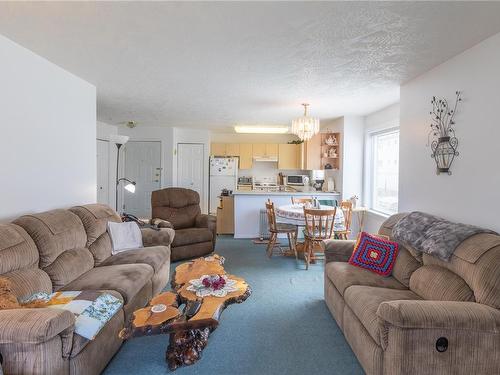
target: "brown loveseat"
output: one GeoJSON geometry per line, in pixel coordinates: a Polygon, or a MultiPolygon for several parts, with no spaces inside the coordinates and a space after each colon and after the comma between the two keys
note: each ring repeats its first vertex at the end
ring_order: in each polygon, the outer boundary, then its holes
{"type": "MultiPolygon", "coordinates": [[[[174,261],[206,255],[214,251],[216,240],[216,217],[209,215],[201,214],[199,194],[195,191],[183,188],[166,188],[152,192],[151,202],[152,206],[152,223],[158,223],[158,218],[170,223],[175,230],[175,237],[171,247],[171,260],[174,261]]],[[[161,223],[160,226],[168,226],[168,223],[161,223]]]]}
{"type": "MultiPolygon", "coordinates": [[[[457,247],[449,263],[427,254],[420,255],[413,250],[401,247],[391,276],[383,277],[346,263],[354,248],[355,241],[330,241],[326,243],[325,290],[325,302],[366,373],[379,375],[406,374],[499,374],[500,368],[500,236],[485,233],[472,236],[457,247]]],[[[391,236],[393,227],[405,214],[399,214],[386,219],[378,233],[391,236]]]]}
{"type": "Polygon", "coordinates": [[[152,297],[164,288],[169,278],[170,254],[169,244],[175,235],[172,229],[165,229],[160,232],[143,228],[144,246],[159,243],[167,246],[153,246],[111,255],[112,245],[105,226],[108,221],[120,222],[120,218],[112,209],[104,205],[94,204],[22,216],[12,223],[0,225],[0,275],[11,280],[17,297],[28,296],[36,292],[51,292],[59,290],[106,290],[124,302],[123,310],[116,314],[93,340],[89,341],[73,333],[74,325],[74,315],[68,311],[47,308],[2,310],[0,314],[0,352],[3,358],[3,367],[6,374],[99,374],[119,348],[122,342],[118,337],[118,332],[135,309],[145,306],[152,297]]]}

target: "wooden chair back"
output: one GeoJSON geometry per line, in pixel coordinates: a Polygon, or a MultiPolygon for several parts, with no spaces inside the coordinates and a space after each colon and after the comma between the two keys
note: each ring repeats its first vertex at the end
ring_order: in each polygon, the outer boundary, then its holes
{"type": "Polygon", "coordinates": [[[336,207],[332,209],[319,209],[305,208],[304,206],[305,228],[305,232],[307,236],[313,240],[323,240],[332,238],[334,234],[334,224],[336,212],[336,207]]]}
{"type": "Polygon", "coordinates": [[[266,211],[268,220],[269,228],[270,231],[277,231],[276,218],[274,207],[274,204],[269,198],[266,204],[266,211]]]}
{"type": "Polygon", "coordinates": [[[292,196],[291,198],[292,204],[301,204],[312,203],[313,201],[313,199],[308,197],[309,198],[299,198],[292,196]]]}
{"type": "Polygon", "coordinates": [[[340,207],[342,210],[344,217],[345,231],[350,231],[351,224],[352,220],[352,202],[348,200],[343,200],[341,203],[340,207]]]}

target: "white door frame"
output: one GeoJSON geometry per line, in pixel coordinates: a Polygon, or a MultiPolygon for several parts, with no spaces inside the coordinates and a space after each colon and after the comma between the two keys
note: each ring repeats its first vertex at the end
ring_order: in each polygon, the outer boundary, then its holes
{"type": "Polygon", "coordinates": [[[202,212],[204,212],[204,208],[208,206],[206,201],[205,203],[205,198],[207,191],[206,191],[208,187],[205,187],[205,151],[205,144],[200,142],[178,142],[176,145],[176,167],[177,171],[176,180],[176,186],[179,182],[179,145],[185,145],[183,144],[192,145],[201,145],[202,147],[203,158],[202,175],[202,183],[201,187],[202,191],[202,194],[200,194],[200,205],[202,212]]]}

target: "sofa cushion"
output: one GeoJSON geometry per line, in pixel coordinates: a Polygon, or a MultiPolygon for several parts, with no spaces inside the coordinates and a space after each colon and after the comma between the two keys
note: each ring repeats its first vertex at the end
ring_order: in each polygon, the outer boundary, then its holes
{"type": "Polygon", "coordinates": [[[33,238],[39,253],[39,267],[48,273],[54,285],[54,289],[58,289],[67,283],[75,279],[93,267],[94,263],[89,250],[85,248],[87,240],[87,235],[79,217],[68,210],[59,209],[36,214],[23,216],[15,220],[14,223],[22,227],[33,238]]]}
{"type": "Polygon", "coordinates": [[[76,206],[71,208],[70,211],[76,214],[81,220],[87,234],[87,242],[86,246],[92,252],[96,265],[100,264],[104,260],[111,255],[111,243],[107,229],[107,224],[109,221],[114,222],[121,222],[120,216],[109,206],[102,204],[87,204],[89,205],[76,206]]]}
{"type": "Polygon", "coordinates": [[[125,304],[132,300],[135,296],[151,279],[153,275],[153,268],[145,264],[136,264],[132,265],[126,264],[121,265],[117,265],[97,267],[92,269],[81,276],[64,287],[62,290],[70,290],[74,291],[87,290],[114,290],[119,292],[123,298],[125,304]]]}
{"type": "Polygon", "coordinates": [[[360,285],[404,290],[407,289],[406,287],[391,276],[387,277],[382,277],[370,271],[353,266],[351,264],[344,262],[330,262],[325,265],[325,274],[333,283],[342,296],[346,289],[353,285],[360,285]]]}
{"type": "Polygon", "coordinates": [[[376,343],[380,346],[380,329],[382,326],[379,321],[377,314],[377,310],[381,302],[397,300],[420,300],[420,296],[409,290],[399,290],[386,288],[363,286],[352,286],[347,288],[344,294],[345,303],[354,313],[376,343]]]}
{"type": "Polygon", "coordinates": [[[174,239],[172,243],[172,247],[176,247],[181,246],[192,244],[212,241],[213,237],[212,233],[209,229],[205,228],[187,228],[185,229],[180,229],[175,231],[175,235],[174,239]]]}
{"type": "Polygon", "coordinates": [[[130,250],[116,254],[106,259],[100,266],[109,266],[123,264],[147,264],[153,268],[155,273],[166,263],[168,263],[170,259],[170,249],[165,246],[157,246],[153,247],[150,247],[130,250]]]}
{"type": "Polygon", "coordinates": [[[444,268],[437,266],[428,265],[421,267],[412,274],[410,281],[410,289],[424,299],[429,300],[456,301],[474,301],[474,293],[462,278],[450,271],[444,268]]]}
{"type": "Polygon", "coordinates": [[[403,245],[399,244],[399,251],[392,272],[392,276],[397,280],[407,287],[409,287],[410,283],[410,278],[414,271],[421,267],[422,263],[417,260],[403,245]]]}

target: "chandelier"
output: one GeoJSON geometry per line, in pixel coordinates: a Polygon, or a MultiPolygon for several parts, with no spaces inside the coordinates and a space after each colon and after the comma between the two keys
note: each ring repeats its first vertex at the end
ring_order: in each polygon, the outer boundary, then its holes
{"type": "Polygon", "coordinates": [[[304,107],[304,116],[297,118],[292,121],[291,132],[299,137],[301,140],[306,141],[312,138],[315,134],[319,133],[320,127],[320,123],[318,118],[311,117],[307,115],[307,109],[309,104],[305,103],[301,105],[304,107]]]}

